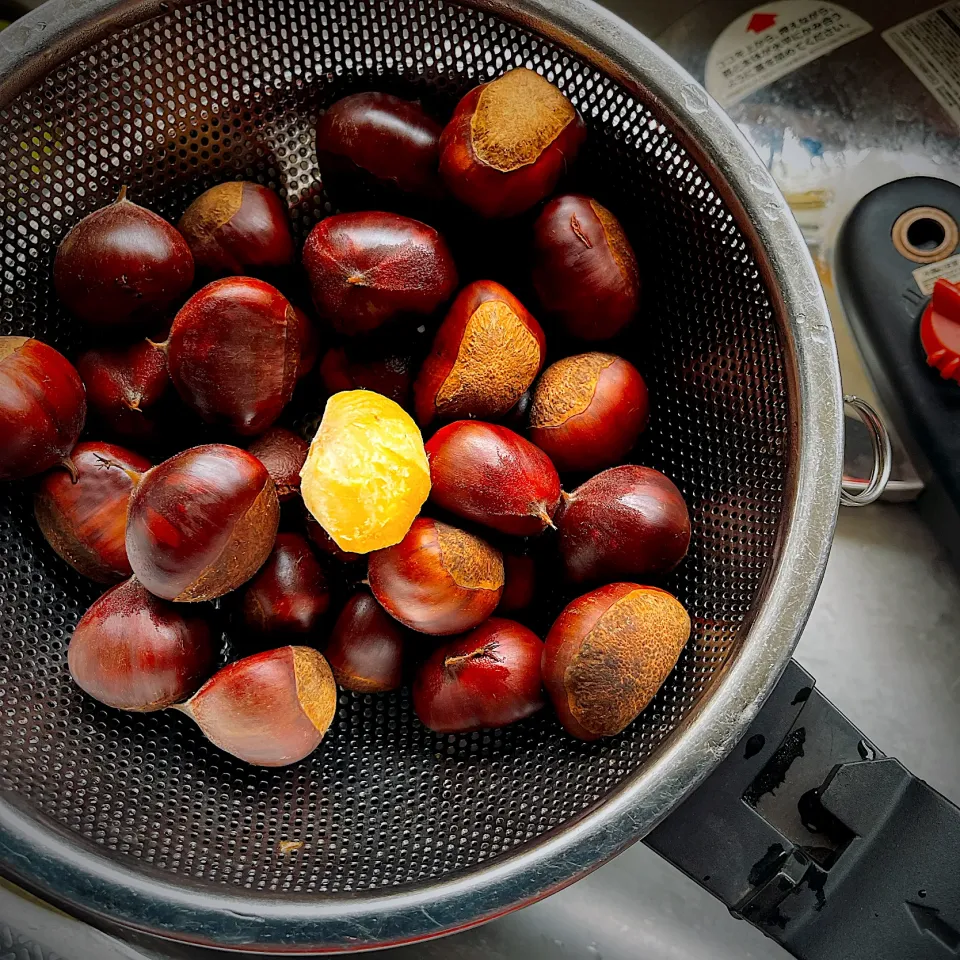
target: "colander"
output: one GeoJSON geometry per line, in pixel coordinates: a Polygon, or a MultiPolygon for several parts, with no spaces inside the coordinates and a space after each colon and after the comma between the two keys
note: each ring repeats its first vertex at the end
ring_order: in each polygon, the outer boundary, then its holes
{"type": "Polygon", "coordinates": [[[173,220],[204,189],[230,178],[259,180],[285,196],[298,239],[333,208],[318,179],[312,129],[323,106],[350,92],[372,88],[418,98],[441,118],[469,88],[520,64],[540,72],[569,96],[588,122],[589,138],[573,182],[616,211],[637,249],[645,279],[643,317],[626,349],[649,383],[657,413],[637,457],[676,480],[693,511],[691,556],[668,584],[692,612],[693,636],[669,682],[639,719],[617,738],[584,745],[565,736],[549,713],[506,729],[456,736],[437,736],[415,722],[407,690],[388,696],[341,694],[334,730],[314,757],[273,772],[245,766],[212,748],[181,715],[122,715],[81,696],[68,677],[65,653],[72,626],[99,591],[56,559],[35,528],[26,485],[0,486],[0,860],[7,875],[73,913],[183,942],[266,952],[338,951],[406,942],[473,925],[561,888],[650,831],[717,767],[754,721],[786,665],[815,596],[830,547],[841,486],[842,404],[834,342],[818,280],[792,216],[766,169],[703,89],[650,42],[588,0],[354,0],[53,0],[0,34],[0,153],[3,157],[0,334],[30,333],[71,354],[84,333],[60,308],[50,285],[54,250],[71,225],[128,186],[131,197],[173,220]]]}

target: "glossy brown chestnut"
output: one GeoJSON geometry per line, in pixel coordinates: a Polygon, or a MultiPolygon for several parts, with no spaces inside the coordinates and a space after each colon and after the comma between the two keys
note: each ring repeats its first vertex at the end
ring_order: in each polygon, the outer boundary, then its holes
{"type": "Polygon", "coordinates": [[[634,366],[624,359],[611,354],[593,352],[565,358],[549,366],[537,381],[529,417],[529,438],[546,453],[559,471],[597,471],[622,462],[646,427],[649,416],[649,399],[645,382],[634,366]]]}
{"type": "Polygon", "coordinates": [[[635,254],[619,222],[612,213],[592,198],[572,194],[554,198],[546,206],[534,225],[534,283],[539,299],[547,311],[561,320],[569,333],[585,340],[601,340],[615,336],[637,316],[641,283],[635,254]]]}
{"type": "Polygon", "coordinates": [[[564,172],[574,159],[585,137],[585,126],[577,110],[559,90],[534,71],[518,67],[493,81],[474,88],[459,103],[441,137],[440,173],[447,187],[460,201],[484,217],[509,217],[525,211],[551,193],[564,172]]]}
{"type": "Polygon", "coordinates": [[[240,275],[257,275],[292,265],[296,256],[286,206],[276,192],[261,184],[237,181],[219,184],[207,190],[191,203],[177,226],[191,250],[197,270],[213,276],[240,275]]]}
{"type": "Polygon", "coordinates": [[[172,225],[156,214],[127,200],[125,187],[117,201],[90,214],[73,227],[59,246],[54,262],[53,279],[58,297],[74,315],[92,324],[113,327],[148,321],[160,317],[188,291],[194,280],[194,260],[187,243],[172,225]]]}
{"type": "Polygon", "coordinates": [[[625,465],[606,470],[587,481],[567,496],[556,517],[560,552],[568,578],[575,583],[616,579],[625,576],[648,576],[666,573],[678,565],[687,553],[691,536],[689,512],[680,491],[666,476],[654,469],[633,465],[625,465]]]}
{"type": "Polygon", "coordinates": [[[430,500],[453,514],[510,535],[534,536],[553,524],[552,518],[559,504],[561,491],[559,476],[548,456],[530,442],[503,426],[472,420],[461,420],[445,426],[437,431],[425,446],[430,465],[431,483],[430,500]]]}
{"type": "Polygon", "coordinates": [[[490,619],[466,635],[450,641],[437,648],[418,669],[412,690],[413,707],[418,717],[425,726],[439,733],[460,733],[505,726],[530,716],[544,705],[541,680],[541,662],[544,645],[532,631],[513,621],[494,617],[490,619]]]}
{"type": "Polygon", "coordinates": [[[0,336],[0,480],[22,479],[44,471],[64,459],[73,448],[84,425],[86,414],[85,389],[76,370],[58,351],[36,339],[24,337],[0,336]]]}
{"type": "Polygon", "coordinates": [[[167,399],[170,382],[164,351],[147,339],[129,346],[93,348],[83,353],[77,358],[77,370],[86,388],[89,408],[109,430],[122,437],[152,440],[157,434],[162,423],[163,401],[167,399]]]}
{"type": "Polygon", "coordinates": [[[252,436],[262,432],[275,421],[293,395],[300,362],[300,322],[290,304],[278,290],[262,281],[246,277],[233,277],[214,281],[192,296],[177,314],[166,345],[169,374],[179,394],[206,422],[227,428],[240,435],[252,436]]]}
{"type": "Polygon", "coordinates": [[[486,420],[496,419],[508,413],[531,385],[542,367],[546,346],[544,333],[537,321],[507,289],[492,281],[476,281],[463,289],[456,298],[435,336],[431,352],[424,363],[414,385],[415,413],[422,427],[437,419],[453,420],[470,416],[486,420]]]}
{"type": "Polygon", "coordinates": [[[222,596],[249,580],[267,559],[273,546],[279,522],[279,504],[274,485],[265,467],[256,457],[236,447],[212,444],[195,447],[173,456],[145,474],[130,498],[126,537],[127,554],[133,572],[148,590],[161,598],[178,601],[203,601],[222,596]]]}
{"type": "Polygon", "coordinates": [[[328,664],[322,655],[312,648],[301,646],[286,646],[234,661],[220,670],[185,703],[174,707],[193,719],[207,738],[217,747],[249,764],[268,767],[288,765],[302,760],[317,748],[333,720],[337,699],[336,686],[328,664]]]}
{"type": "Polygon", "coordinates": [[[399,688],[402,682],[405,630],[387,614],[368,591],[360,591],[350,598],[337,619],[324,652],[339,686],[345,689],[363,693],[385,692],[399,688]]]}
{"type": "Polygon", "coordinates": [[[436,199],[444,193],[438,171],[440,126],[415,102],[378,92],[364,92],[347,96],[331,105],[319,119],[316,134],[317,156],[324,184],[336,188],[344,181],[358,178],[365,185],[374,184],[405,193],[436,199]]]}
{"type": "Polygon", "coordinates": [[[137,712],[160,710],[188,697],[206,680],[215,666],[216,648],[209,625],[196,611],[175,606],[152,595],[132,577],[108,590],[84,613],[75,630],[68,647],[68,668],[77,685],[96,700],[117,709],[137,712]]]}
{"type": "Polygon", "coordinates": [[[325,389],[331,395],[344,390],[365,389],[384,395],[406,409],[410,407],[414,368],[413,355],[396,353],[383,356],[352,356],[348,349],[336,346],[326,352],[320,366],[320,374],[325,389]]]}
{"type": "Polygon", "coordinates": [[[390,615],[415,631],[435,635],[448,635],[471,629],[487,618],[499,603],[505,581],[501,553],[476,536],[436,520],[418,517],[401,543],[371,553],[369,557],[368,578],[373,595],[390,615]]]}
{"type": "Polygon", "coordinates": [[[535,559],[527,554],[505,552],[503,556],[505,572],[505,586],[496,612],[500,614],[514,613],[526,610],[531,606],[535,598],[537,577],[535,559]]]}
{"type": "Polygon", "coordinates": [[[254,440],[247,448],[266,468],[274,483],[280,502],[288,501],[298,496],[300,489],[300,473],[307,456],[309,445],[299,435],[288,429],[274,426],[254,440]]]}
{"type": "Polygon", "coordinates": [[[314,546],[324,554],[342,563],[350,564],[366,560],[366,555],[343,550],[314,518],[308,514],[306,521],[307,535],[314,546]]]}
{"type": "Polygon", "coordinates": [[[656,588],[629,583],[613,583],[581,596],[566,607],[551,628],[544,647],[542,664],[543,682],[564,727],[574,736],[587,741],[614,735],[626,728],[646,707],[668,677],[690,635],[691,621],[685,609],[671,594],[656,588]]]}
{"type": "Polygon", "coordinates": [[[84,442],[75,446],[65,466],[52,468],[39,480],[34,497],[35,516],[42,533],[56,553],[81,574],[100,583],[113,583],[131,576],[131,568],[127,558],[125,536],[129,499],[134,486],[151,465],[149,460],[122,447],[102,442],[84,442]]]}
{"type": "Polygon", "coordinates": [[[303,259],[314,303],[319,313],[339,332],[350,335],[368,333],[403,314],[429,315],[452,296],[458,283],[456,266],[445,240],[434,228],[415,220],[387,212],[368,211],[329,216],[314,227],[304,244],[303,259]]]}
{"type": "Polygon", "coordinates": [[[279,533],[271,554],[258,572],[242,589],[240,600],[241,614],[245,628],[255,637],[304,637],[315,634],[330,606],[331,599],[329,584],[322,568],[305,537],[295,533],[279,533]]]}
{"type": "Polygon", "coordinates": [[[317,325],[305,311],[299,307],[293,305],[293,310],[299,324],[300,358],[296,379],[301,380],[314,369],[321,349],[321,340],[317,325]]]}

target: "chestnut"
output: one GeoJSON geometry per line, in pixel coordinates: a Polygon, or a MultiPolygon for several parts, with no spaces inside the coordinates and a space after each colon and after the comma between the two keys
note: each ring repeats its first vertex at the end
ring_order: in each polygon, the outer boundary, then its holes
{"type": "Polygon", "coordinates": [[[199,614],[154,597],[132,577],[113,587],[92,604],[80,620],[69,643],[67,660],[70,673],[77,685],[96,700],[117,709],[141,712],[160,710],[186,698],[196,691],[214,669],[217,650],[209,625],[199,614]]]}
{"type": "Polygon", "coordinates": [[[274,426],[257,438],[246,449],[263,463],[275,485],[278,498],[281,503],[297,497],[300,490],[300,475],[310,446],[299,435],[288,429],[274,426]]]}
{"type": "Polygon", "coordinates": [[[552,192],[561,176],[574,159],[585,138],[585,124],[571,102],[555,87],[540,75],[526,68],[516,68],[491,81],[476,87],[462,98],[441,136],[439,169],[446,186],[456,198],[482,216],[491,218],[510,217],[529,209],[552,192]]]}
{"type": "Polygon", "coordinates": [[[585,340],[608,339],[623,330],[638,314],[641,283],[635,254],[618,220],[611,212],[589,197],[570,194],[554,198],[547,204],[534,224],[534,258],[533,281],[540,301],[548,313],[558,318],[570,334],[585,340]]]}
{"type": "Polygon", "coordinates": [[[645,382],[634,366],[621,357],[605,353],[592,352],[565,358],[547,367],[537,382],[529,415],[529,438],[547,454],[559,471],[597,471],[620,463],[634,446],[649,419],[649,399],[645,382]]]}
{"type": "Polygon", "coordinates": [[[75,447],[63,467],[54,467],[39,480],[34,497],[35,516],[42,533],[55,552],[82,575],[101,583],[113,583],[130,576],[131,570],[126,551],[125,534],[130,494],[141,475],[151,468],[150,461],[133,452],[112,444],[100,442],[82,442],[75,447]]]}
{"type": "Polygon", "coordinates": [[[674,667],[691,633],[691,622],[686,610],[674,596],[657,588],[629,583],[612,583],[577,598],[564,609],[548,633],[542,659],[543,682],[563,726],[574,736],[587,741],[620,733],[646,708],[674,667]]]}
{"type": "Polygon", "coordinates": [[[81,354],[76,363],[78,372],[86,388],[89,408],[107,428],[119,436],[150,441],[157,435],[161,421],[162,401],[167,398],[170,380],[164,351],[148,339],[129,346],[93,348],[81,354]]]}
{"type": "Polygon", "coordinates": [[[369,592],[361,591],[351,597],[336,620],[324,652],[338,685],[345,689],[362,693],[385,692],[398,689],[402,684],[405,630],[386,613],[369,592]]]}
{"type": "Polygon", "coordinates": [[[247,277],[231,277],[212,282],[191,297],[175,317],[166,346],[169,374],[180,396],[208,422],[248,437],[262,432],[276,420],[293,395],[300,361],[300,322],[286,298],[277,289],[260,280],[247,277]]]}
{"type": "Polygon", "coordinates": [[[443,187],[438,173],[440,126],[415,102],[380,92],[363,92],[346,96],[332,104],[318,120],[316,132],[317,157],[324,185],[333,187],[333,192],[339,195],[338,187],[348,187],[351,181],[359,181],[362,186],[386,187],[390,193],[411,194],[432,199],[442,197],[443,187]]]}
{"type": "Polygon", "coordinates": [[[518,536],[534,536],[553,524],[552,517],[560,501],[561,490],[559,476],[548,456],[530,442],[503,426],[470,420],[461,420],[445,426],[437,431],[425,446],[430,465],[431,482],[430,501],[459,517],[477,522],[503,533],[518,536]]]}
{"type": "Polygon", "coordinates": [[[426,359],[414,385],[415,412],[420,426],[427,426],[436,418],[452,420],[471,416],[490,421],[506,415],[531,385],[542,367],[546,346],[543,330],[534,318],[506,288],[495,282],[481,280],[468,285],[457,296],[435,336],[431,353],[426,359]]]}
{"type": "Polygon", "coordinates": [[[315,226],[305,242],[302,258],[317,311],[339,332],[348,335],[368,333],[402,315],[429,315],[450,298],[458,285],[457,270],[446,241],[434,228],[413,219],[386,212],[367,211],[327,217],[315,226]]]}
{"type": "Polygon", "coordinates": [[[496,612],[501,614],[514,613],[526,610],[532,605],[536,594],[536,566],[533,556],[505,551],[503,555],[505,575],[505,586],[496,612]]]}
{"type": "Polygon", "coordinates": [[[301,493],[308,512],[316,519],[344,552],[366,553],[401,542],[427,498],[430,486],[429,468],[420,432],[410,416],[392,400],[371,391],[355,390],[336,393],[327,401],[322,419],[301,472],[301,493]]]}
{"type": "Polygon", "coordinates": [[[44,471],[63,460],[73,448],[84,425],[86,414],[85,388],[75,368],[55,349],[36,339],[17,336],[0,336],[0,480],[22,479],[44,471]]]}
{"type": "Polygon", "coordinates": [[[335,347],[326,352],[320,366],[320,375],[325,389],[330,395],[345,390],[366,389],[386,396],[404,408],[410,407],[414,362],[411,354],[394,353],[385,355],[358,356],[344,347],[335,347]]]}
{"type": "Polygon", "coordinates": [[[470,632],[438,647],[418,669],[412,688],[412,699],[415,712],[424,725],[437,733],[464,733],[487,728],[501,727],[529,717],[544,706],[541,678],[541,663],[544,645],[532,631],[516,622],[494,617],[470,632]]]}
{"type": "Polygon", "coordinates": [[[308,514],[306,521],[307,536],[313,545],[325,555],[342,563],[346,564],[355,563],[366,559],[366,555],[358,553],[346,551],[340,548],[318,521],[308,514]]]}
{"type": "Polygon", "coordinates": [[[311,647],[286,646],[278,649],[262,652],[230,663],[217,672],[186,702],[173,707],[194,720],[208,740],[222,750],[249,764],[270,767],[288,765],[302,760],[317,748],[333,720],[337,702],[336,686],[329,666],[323,656],[311,647]]]}
{"type": "Polygon", "coordinates": [[[194,281],[194,260],[187,243],[172,225],[156,214],[126,199],[126,188],[122,188],[117,201],[88,215],[72,228],[59,246],[54,260],[53,281],[57,295],[69,311],[81,319],[98,326],[119,327],[159,318],[188,291],[194,281]]]}
{"type": "Polygon", "coordinates": [[[633,465],[622,465],[598,474],[567,495],[556,519],[559,547],[567,577],[575,583],[613,579],[624,576],[646,576],[666,573],[676,567],[688,552],[691,535],[690,516],[681,493],[667,477],[655,469],[633,465]]]}
{"type": "Polygon", "coordinates": [[[478,537],[437,520],[421,517],[414,521],[408,533],[398,544],[372,553],[369,558],[368,579],[373,595],[391,616],[417,632],[435,635],[446,635],[462,632],[478,625],[493,612],[500,600],[504,583],[504,570],[501,553],[478,537]]]}
{"type": "Polygon", "coordinates": [[[257,637],[283,637],[308,636],[316,633],[331,603],[330,590],[324,571],[304,537],[295,533],[280,533],[266,562],[256,574],[241,590],[240,607],[243,624],[248,632],[257,637]]]}
{"type": "Polygon", "coordinates": [[[148,471],[131,494],[126,533],[127,556],[134,574],[151,593],[172,601],[201,601],[214,599],[239,587],[253,576],[271,553],[279,522],[279,504],[274,484],[262,462],[247,452],[232,446],[212,444],[194,447],[174,456],[148,471]]]}
{"type": "Polygon", "coordinates": [[[269,274],[294,262],[295,250],[286,206],[276,192],[258,183],[235,181],[220,184],[208,189],[189,205],[178,224],[178,229],[190,248],[197,269],[214,276],[269,274]]]}

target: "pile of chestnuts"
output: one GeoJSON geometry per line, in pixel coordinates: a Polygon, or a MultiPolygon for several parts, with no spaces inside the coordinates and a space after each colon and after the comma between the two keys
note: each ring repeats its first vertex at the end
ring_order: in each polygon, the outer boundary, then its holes
{"type": "Polygon", "coordinates": [[[61,560],[109,589],[82,615],[66,657],[72,678],[91,697],[119,711],[177,710],[189,716],[214,745],[253,765],[296,763],[318,747],[336,714],[337,688],[377,695],[409,683],[418,720],[438,733],[463,732],[520,722],[550,703],[571,735],[587,740],[618,734],[642,712],[671,672],[690,634],[690,620],[680,601],[650,582],[675,568],[687,553],[692,531],[687,506],[670,478],[629,460],[657,405],[637,368],[605,347],[639,316],[641,277],[631,244],[615,215],[587,195],[554,193],[586,138],[586,126],[570,100],[536,72],[516,68],[466,93],[444,127],[417,103],[383,93],[357,93],[330,105],[317,124],[316,148],[324,188],[343,211],[319,221],[298,252],[284,201],[268,186],[227,182],[201,193],[175,226],[125,196],[76,223],[60,244],[53,267],[53,285],[64,308],[87,326],[87,347],[71,362],[50,346],[26,336],[0,337],[0,480],[32,479],[36,520],[61,560]],[[475,270],[478,245],[486,264],[524,247],[530,264],[510,262],[498,278],[526,273],[514,291],[475,270]],[[241,657],[220,665],[224,629],[241,657]]]}

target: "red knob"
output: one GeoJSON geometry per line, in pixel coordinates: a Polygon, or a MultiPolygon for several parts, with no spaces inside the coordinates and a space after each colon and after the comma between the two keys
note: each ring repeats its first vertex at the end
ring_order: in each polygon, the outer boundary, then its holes
{"type": "Polygon", "coordinates": [[[944,379],[952,379],[960,383],[960,286],[944,279],[937,279],[931,300],[923,312],[920,328],[920,339],[927,356],[928,364],[936,368],[944,379]]]}

